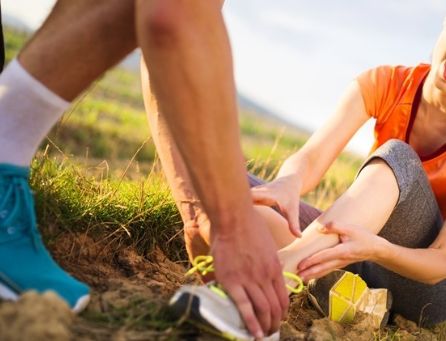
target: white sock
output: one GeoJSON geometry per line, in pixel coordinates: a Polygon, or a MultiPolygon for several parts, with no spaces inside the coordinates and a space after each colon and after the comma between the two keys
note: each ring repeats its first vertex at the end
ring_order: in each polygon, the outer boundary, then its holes
{"type": "Polygon", "coordinates": [[[8,163],[23,166],[28,166],[32,160],[39,145],[52,127],[71,104],[54,93],[33,77],[21,66],[17,59],[13,59],[8,65],[0,76],[0,163],[8,163]]]}

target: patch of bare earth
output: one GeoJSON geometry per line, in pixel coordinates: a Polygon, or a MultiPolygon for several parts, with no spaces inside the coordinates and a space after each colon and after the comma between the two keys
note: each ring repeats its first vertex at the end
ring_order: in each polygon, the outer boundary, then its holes
{"type": "MultiPolygon", "coordinates": [[[[169,260],[160,250],[156,249],[145,255],[137,254],[131,247],[109,244],[104,240],[96,240],[86,235],[77,236],[63,235],[53,241],[52,254],[63,267],[77,278],[89,284],[92,289],[92,298],[87,310],[79,316],[72,314],[67,305],[51,293],[40,295],[33,293],[24,294],[18,302],[0,302],[0,340],[15,341],[23,340],[44,341],[104,341],[191,340],[204,341],[219,340],[214,336],[202,332],[185,324],[180,325],[170,317],[166,309],[166,302],[181,285],[199,282],[197,277],[184,277],[185,268],[169,260]]],[[[281,340],[292,341],[304,340],[309,341],[344,340],[358,341],[379,340],[437,340],[436,332],[420,328],[415,324],[400,317],[395,318],[394,324],[381,331],[373,330],[371,317],[365,314],[359,314],[351,325],[342,325],[320,316],[309,302],[305,289],[301,294],[291,296],[291,307],[287,318],[281,325],[281,340]],[[387,338],[396,332],[397,338],[387,338]]]]}

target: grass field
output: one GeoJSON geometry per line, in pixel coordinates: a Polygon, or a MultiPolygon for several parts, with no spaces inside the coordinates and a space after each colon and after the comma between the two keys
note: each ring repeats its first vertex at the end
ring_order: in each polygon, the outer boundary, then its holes
{"type": "MultiPolygon", "coordinates": [[[[163,280],[150,280],[166,297],[183,282],[172,270],[173,266],[188,264],[181,234],[181,220],[159,165],[142,103],[139,75],[119,67],[108,72],[85,93],[76,100],[41,146],[32,166],[31,184],[35,192],[39,224],[46,243],[58,261],[95,289],[97,300],[79,319],[72,332],[80,337],[75,340],[101,340],[117,336],[116,331],[125,330],[125,337],[118,340],[143,340],[144,335],[149,339],[181,339],[191,332],[187,329],[178,329],[165,311],[165,302],[137,295],[119,304],[112,300],[108,309],[103,307],[116,283],[110,280],[112,274],[122,281],[126,278],[136,287],[141,279],[147,280],[141,269],[150,273],[154,268],[175,284],[171,288],[163,289],[163,280]],[[160,263],[173,262],[172,268],[164,269],[160,263]]],[[[253,112],[240,112],[243,151],[247,159],[247,168],[264,179],[272,179],[285,158],[300,148],[306,139],[294,129],[264,118],[253,112]]],[[[351,183],[362,159],[350,154],[343,154],[338,159],[318,187],[303,199],[322,209],[327,208],[351,183]]],[[[374,340],[420,340],[421,328],[409,332],[403,327],[396,327],[374,334],[374,340]]],[[[28,38],[26,34],[7,29],[5,33],[7,60],[11,59],[28,38]]],[[[434,332],[435,339],[445,339],[441,329],[434,332]]]]}

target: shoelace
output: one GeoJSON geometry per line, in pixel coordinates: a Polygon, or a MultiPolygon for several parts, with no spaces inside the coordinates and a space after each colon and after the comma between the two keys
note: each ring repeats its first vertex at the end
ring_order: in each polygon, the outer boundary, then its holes
{"type": "MultiPolygon", "coordinates": [[[[185,274],[190,275],[198,271],[203,275],[216,271],[213,265],[213,256],[207,255],[203,255],[195,257],[193,263],[193,267],[185,274]]],[[[286,288],[292,293],[300,293],[303,289],[304,285],[301,278],[295,274],[288,272],[283,272],[283,276],[291,279],[298,283],[298,286],[294,288],[286,283],[286,288]]]]}
{"type": "Polygon", "coordinates": [[[32,194],[28,187],[28,172],[25,168],[19,170],[15,169],[11,170],[4,166],[0,168],[0,175],[11,177],[11,182],[6,189],[4,197],[1,198],[0,208],[0,212],[5,212],[8,202],[13,201],[13,208],[8,212],[8,216],[4,220],[0,222],[0,229],[15,228],[14,233],[25,232],[30,232],[34,245],[37,251],[40,244],[40,235],[37,229],[37,224],[34,212],[34,203],[32,194]],[[25,208],[27,212],[27,218],[30,219],[29,224],[30,228],[15,226],[11,226],[12,222],[13,222],[20,217],[20,208],[21,200],[24,200],[25,208]]]}

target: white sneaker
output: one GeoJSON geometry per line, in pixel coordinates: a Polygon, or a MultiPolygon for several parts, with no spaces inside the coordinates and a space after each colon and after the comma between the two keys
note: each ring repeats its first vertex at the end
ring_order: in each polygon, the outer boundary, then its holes
{"type": "MultiPolygon", "coordinates": [[[[232,341],[252,341],[256,339],[248,330],[234,302],[216,282],[210,282],[205,285],[193,286],[183,286],[174,294],[169,303],[169,308],[174,315],[179,318],[186,318],[187,321],[201,329],[232,341]]],[[[211,256],[198,256],[194,262],[194,268],[189,273],[199,271],[204,274],[215,271],[212,264],[213,260],[211,256]]],[[[290,278],[299,285],[295,289],[287,285],[287,289],[294,293],[300,292],[303,288],[303,284],[300,278],[294,274],[284,273],[284,276],[290,278]]],[[[260,340],[264,341],[279,341],[280,337],[280,331],[277,332],[260,340]]]]}

